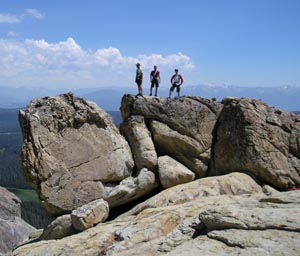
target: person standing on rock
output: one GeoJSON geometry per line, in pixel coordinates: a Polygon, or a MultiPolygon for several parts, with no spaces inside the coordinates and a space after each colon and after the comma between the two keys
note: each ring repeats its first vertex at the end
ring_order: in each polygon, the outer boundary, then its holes
{"type": "Polygon", "coordinates": [[[174,89],[176,88],[176,91],[178,95],[179,98],[180,94],[180,87],[183,83],[183,79],[181,75],[178,73],[178,69],[175,69],[175,73],[171,78],[171,85],[172,85],[169,92],[169,98],[171,98],[171,95],[174,89]]]}
{"type": "Polygon", "coordinates": [[[158,70],[156,65],[154,65],[154,70],[151,71],[150,76],[151,87],[150,88],[150,96],[152,96],[152,90],[154,86],[155,88],[155,96],[157,96],[157,91],[159,86],[160,80],[160,71],[158,70]]]}
{"type": "Polygon", "coordinates": [[[143,96],[142,86],[143,78],[143,73],[141,68],[140,67],[140,63],[137,63],[136,65],[137,69],[136,72],[136,76],[135,81],[138,87],[138,93],[137,95],[143,96]]]}

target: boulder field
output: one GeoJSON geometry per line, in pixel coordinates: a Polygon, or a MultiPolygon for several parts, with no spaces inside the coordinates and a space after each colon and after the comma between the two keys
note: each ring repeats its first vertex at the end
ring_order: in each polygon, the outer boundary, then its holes
{"type": "Polygon", "coordinates": [[[118,129],[109,115],[94,103],[68,93],[63,95],[34,99],[19,115],[23,136],[22,165],[25,178],[36,190],[47,213],[56,218],[35,241],[19,247],[13,252],[15,256],[42,255],[201,255],[300,255],[300,221],[300,194],[297,190],[300,186],[300,117],[292,113],[274,108],[259,100],[244,98],[225,98],[220,102],[193,96],[187,96],[171,99],[155,97],[123,95],[120,109],[123,121],[118,129]],[[109,216],[117,208],[124,210],[116,217],[109,216]]]}

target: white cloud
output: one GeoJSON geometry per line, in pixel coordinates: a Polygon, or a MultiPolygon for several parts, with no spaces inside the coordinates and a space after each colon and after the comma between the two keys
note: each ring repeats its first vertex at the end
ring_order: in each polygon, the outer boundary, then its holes
{"type": "Polygon", "coordinates": [[[1,13],[3,14],[0,13],[0,23],[9,23],[11,24],[16,23],[20,23],[21,21],[20,17],[19,17],[15,15],[9,14],[5,14],[1,13]]]}
{"type": "Polygon", "coordinates": [[[37,19],[42,19],[46,16],[39,11],[40,10],[34,9],[25,9],[23,14],[19,15],[4,13],[0,13],[0,24],[3,23],[13,24],[16,23],[21,23],[26,15],[34,18],[37,19]]]}
{"type": "Polygon", "coordinates": [[[176,53],[169,55],[156,54],[132,56],[124,56],[119,49],[113,47],[105,48],[101,48],[94,51],[84,49],[71,38],[66,39],[68,40],[55,43],[50,43],[44,40],[26,40],[21,42],[13,40],[0,40],[0,85],[6,85],[10,84],[26,86],[25,85],[47,86],[50,84],[56,86],[61,86],[71,83],[73,87],[104,86],[116,85],[121,86],[131,85],[134,80],[135,66],[135,62],[140,62],[145,73],[150,71],[154,64],[158,65],[159,69],[165,73],[173,72],[174,66],[187,71],[195,68],[189,57],[181,53],[176,53]]]}
{"type": "Polygon", "coordinates": [[[42,19],[46,16],[39,11],[40,10],[34,9],[26,9],[24,10],[25,14],[26,14],[33,17],[37,19],[42,19]]]}

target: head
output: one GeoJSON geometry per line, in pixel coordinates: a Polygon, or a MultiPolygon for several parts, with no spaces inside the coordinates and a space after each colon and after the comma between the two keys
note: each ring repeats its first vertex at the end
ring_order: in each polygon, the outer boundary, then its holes
{"type": "Polygon", "coordinates": [[[139,68],[140,68],[140,63],[136,63],[136,67],[139,68]]]}
{"type": "Polygon", "coordinates": [[[175,73],[178,73],[178,69],[175,69],[175,73]]]}
{"type": "Polygon", "coordinates": [[[156,64],[155,66],[154,64],[154,70],[158,69],[157,68],[156,64]]]}

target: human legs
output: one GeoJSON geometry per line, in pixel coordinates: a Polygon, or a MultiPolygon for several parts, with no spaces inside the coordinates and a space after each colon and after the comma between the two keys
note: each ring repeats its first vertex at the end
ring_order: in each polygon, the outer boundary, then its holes
{"type": "Polygon", "coordinates": [[[138,88],[138,95],[143,95],[142,86],[142,84],[140,83],[137,84],[138,88]]]}
{"type": "Polygon", "coordinates": [[[155,88],[155,96],[157,96],[158,86],[159,88],[159,83],[157,82],[152,82],[150,88],[150,96],[152,96],[152,90],[154,86],[155,88]]]}
{"type": "Polygon", "coordinates": [[[172,85],[169,91],[169,98],[171,98],[172,93],[176,86],[177,85],[173,84],[172,85]]]}
{"type": "Polygon", "coordinates": [[[150,89],[150,96],[152,96],[152,90],[154,86],[154,84],[155,83],[151,82],[150,89]]]}
{"type": "Polygon", "coordinates": [[[155,96],[157,96],[158,86],[159,88],[159,82],[157,81],[154,83],[155,87],[155,96]]]}
{"type": "Polygon", "coordinates": [[[176,89],[178,97],[180,96],[180,85],[178,85],[176,89]]]}

